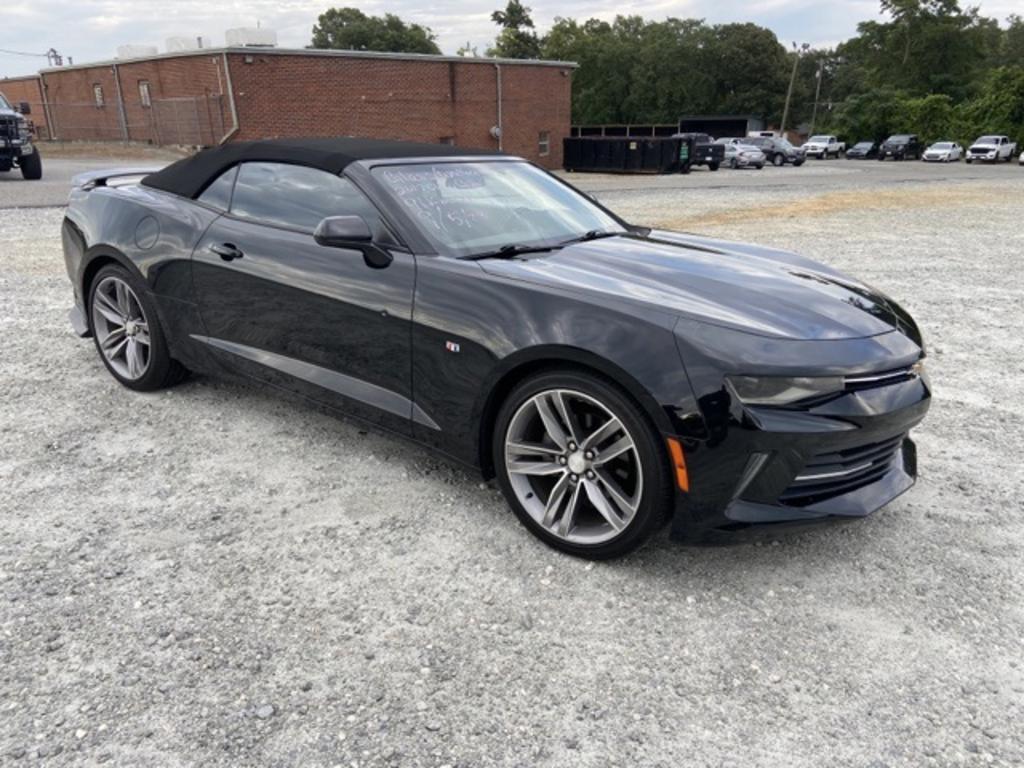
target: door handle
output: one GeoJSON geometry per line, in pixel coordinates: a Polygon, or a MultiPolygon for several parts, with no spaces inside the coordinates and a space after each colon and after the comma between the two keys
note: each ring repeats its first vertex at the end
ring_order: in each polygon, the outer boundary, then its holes
{"type": "Polygon", "coordinates": [[[209,246],[209,250],[218,255],[225,261],[231,261],[235,259],[240,258],[244,255],[242,251],[237,248],[234,244],[227,243],[221,244],[213,244],[209,246]]]}

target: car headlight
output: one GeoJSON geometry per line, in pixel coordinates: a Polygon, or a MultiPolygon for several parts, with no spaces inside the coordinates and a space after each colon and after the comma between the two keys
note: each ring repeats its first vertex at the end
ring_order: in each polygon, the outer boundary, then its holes
{"type": "Polygon", "coordinates": [[[18,129],[19,137],[23,140],[27,140],[31,137],[31,132],[28,125],[25,121],[18,121],[18,129]]]}
{"type": "Polygon", "coordinates": [[[790,404],[804,399],[842,392],[845,387],[845,380],[842,376],[828,377],[778,377],[726,376],[726,382],[733,393],[743,403],[749,405],[771,405],[778,406],[790,404]]]}

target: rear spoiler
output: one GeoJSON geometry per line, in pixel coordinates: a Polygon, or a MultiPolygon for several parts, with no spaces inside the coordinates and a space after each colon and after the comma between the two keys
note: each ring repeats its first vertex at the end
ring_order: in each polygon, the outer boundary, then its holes
{"type": "Polygon", "coordinates": [[[110,185],[109,182],[125,179],[131,177],[144,177],[161,169],[163,166],[150,166],[148,167],[133,167],[119,168],[91,171],[76,175],[72,180],[73,188],[87,190],[110,185]]]}

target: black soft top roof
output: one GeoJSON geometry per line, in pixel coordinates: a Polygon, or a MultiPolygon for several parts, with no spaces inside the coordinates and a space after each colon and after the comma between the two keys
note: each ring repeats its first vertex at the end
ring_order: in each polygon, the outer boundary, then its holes
{"type": "Polygon", "coordinates": [[[313,167],[336,174],[353,162],[369,159],[394,159],[424,157],[452,157],[484,155],[501,156],[500,152],[434,144],[355,138],[293,138],[231,143],[200,151],[142,179],[141,184],[189,198],[195,198],[224,171],[241,162],[254,161],[287,163],[313,167]]]}

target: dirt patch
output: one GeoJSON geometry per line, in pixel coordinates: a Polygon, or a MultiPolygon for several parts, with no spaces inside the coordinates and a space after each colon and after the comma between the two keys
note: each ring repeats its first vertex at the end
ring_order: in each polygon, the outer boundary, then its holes
{"type": "Polygon", "coordinates": [[[123,160],[173,161],[191,154],[189,150],[181,148],[157,147],[140,143],[104,142],[76,142],[48,141],[37,143],[44,157],[79,158],[115,158],[123,160]]]}
{"type": "Polygon", "coordinates": [[[933,208],[937,210],[948,210],[951,206],[978,205],[1006,202],[1000,191],[989,186],[957,184],[939,188],[918,186],[880,190],[876,188],[829,192],[800,199],[792,199],[784,203],[768,203],[708,214],[660,217],[652,222],[655,226],[686,231],[696,226],[703,228],[748,223],[754,220],[802,219],[810,217],[827,217],[854,211],[884,211],[933,208]]]}

